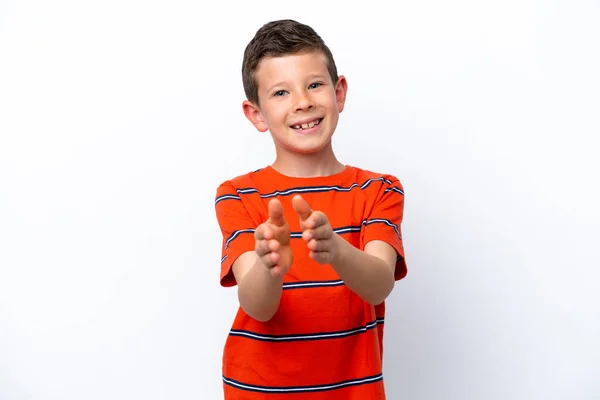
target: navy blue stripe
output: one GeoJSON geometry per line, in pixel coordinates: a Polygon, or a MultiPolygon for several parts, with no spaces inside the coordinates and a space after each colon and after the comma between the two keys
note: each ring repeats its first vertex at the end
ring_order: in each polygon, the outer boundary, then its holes
{"type": "Polygon", "coordinates": [[[361,185],[356,182],[346,187],[336,185],[328,186],[306,186],[291,188],[264,194],[259,193],[257,189],[253,188],[241,188],[237,190],[237,193],[242,194],[258,193],[261,198],[268,198],[278,196],[287,196],[299,193],[304,193],[325,192],[329,191],[348,192],[355,188],[360,187],[361,191],[369,186],[372,182],[381,181],[391,185],[391,181],[381,177],[379,178],[370,178],[361,185]]]}
{"type": "Polygon", "coordinates": [[[295,386],[279,387],[256,385],[249,384],[223,376],[224,383],[239,389],[249,391],[265,393],[280,394],[297,393],[318,392],[334,390],[352,386],[357,386],[377,382],[383,380],[383,375],[381,374],[355,379],[342,381],[333,383],[308,386],[295,386]]]}
{"type": "Polygon", "coordinates": [[[383,223],[393,228],[394,228],[395,231],[399,239],[402,240],[400,230],[397,225],[386,219],[378,218],[374,218],[372,219],[363,221],[364,226],[365,225],[369,225],[375,223],[383,223]]]}
{"type": "MultiPolygon", "coordinates": [[[[401,238],[400,230],[397,225],[386,219],[378,218],[367,220],[363,220],[360,226],[349,226],[334,228],[333,231],[338,234],[345,234],[355,232],[360,232],[362,226],[366,226],[375,223],[383,223],[393,228],[400,240],[401,238]]],[[[250,228],[246,229],[234,231],[226,241],[225,248],[226,250],[231,243],[236,238],[241,234],[248,233],[254,233],[256,229],[250,228]]],[[[302,236],[302,232],[291,232],[290,238],[296,239],[300,239],[302,236]]]]}
{"type": "Polygon", "coordinates": [[[343,286],[344,282],[341,280],[328,280],[326,281],[309,281],[287,282],[283,283],[283,290],[289,290],[309,288],[330,287],[343,286]]]}
{"type": "MultiPolygon", "coordinates": [[[[362,227],[360,226],[346,226],[344,227],[334,228],[333,231],[338,234],[343,234],[355,232],[360,232],[360,231],[362,227]]],[[[302,236],[302,232],[291,232],[290,237],[293,238],[301,238],[302,236]]]]}
{"type": "MultiPolygon", "coordinates": [[[[226,241],[225,248],[226,250],[234,239],[235,240],[240,234],[247,233],[254,233],[256,229],[250,228],[246,229],[233,231],[233,232],[226,241]]],[[[339,228],[332,229],[335,233],[342,234],[354,232],[360,232],[361,226],[348,226],[339,228]]],[[[290,238],[299,239],[302,237],[302,232],[291,232],[290,238]]]]}
{"type": "Polygon", "coordinates": [[[215,201],[215,205],[221,201],[229,199],[240,200],[241,200],[239,196],[234,195],[230,194],[226,194],[228,195],[223,195],[216,198],[215,201]]]}
{"type": "Polygon", "coordinates": [[[397,187],[390,187],[392,188],[387,188],[385,191],[385,192],[392,191],[399,193],[403,195],[404,195],[404,191],[397,187]]]}
{"type": "Polygon", "coordinates": [[[230,330],[229,336],[238,336],[253,340],[272,342],[291,342],[304,341],[321,340],[338,339],[365,333],[375,328],[378,323],[383,323],[383,319],[370,322],[365,325],[350,329],[338,331],[322,332],[318,332],[307,334],[294,334],[280,335],[262,334],[245,330],[230,330]]]}
{"type": "MultiPolygon", "coordinates": [[[[359,188],[362,190],[366,189],[372,182],[380,181],[389,185],[393,182],[380,176],[379,178],[373,178],[369,179],[362,184],[354,183],[346,187],[336,186],[338,185],[330,186],[307,186],[291,188],[264,194],[258,192],[257,188],[241,188],[236,190],[237,194],[250,194],[257,193],[262,198],[270,198],[278,196],[288,196],[300,193],[315,193],[332,191],[343,192],[349,192],[355,188],[359,188]]],[[[229,194],[220,196],[215,199],[215,204],[223,200],[231,199],[240,200],[240,197],[232,194],[229,194]]],[[[391,190],[403,194],[405,193],[398,188],[387,188],[386,191],[391,190]]]]}
{"type": "Polygon", "coordinates": [[[344,234],[354,232],[360,232],[361,228],[361,226],[345,226],[347,227],[342,227],[333,229],[334,232],[338,234],[344,234]]]}
{"type": "Polygon", "coordinates": [[[238,230],[234,231],[231,235],[226,241],[225,245],[225,249],[227,249],[233,240],[239,236],[241,234],[250,233],[254,234],[255,230],[256,229],[249,228],[248,229],[238,230]]]}
{"type": "MultiPolygon", "coordinates": [[[[333,228],[333,231],[338,234],[344,234],[354,232],[360,232],[363,226],[369,225],[375,223],[383,223],[391,227],[396,231],[397,235],[401,238],[400,232],[398,226],[389,220],[380,218],[374,218],[369,220],[363,220],[360,226],[348,226],[336,228],[333,228]]],[[[290,236],[293,238],[302,238],[302,232],[292,232],[290,236]]]]}

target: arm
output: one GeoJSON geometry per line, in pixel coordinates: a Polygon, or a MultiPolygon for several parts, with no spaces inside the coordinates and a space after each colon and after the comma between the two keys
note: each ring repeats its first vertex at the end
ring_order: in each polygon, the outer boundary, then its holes
{"type": "Polygon", "coordinates": [[[279,276],[274,276],[262,262],[256,251],[250,251],[241,255],[232,266],[233,273],[236,279],[238,286],[238,299],[243,310],[250,316],[259,321],[264,322],[269,320],[276,312],[278,308],[282,292],[282,288],[283,278],[279,276]]]}
{"type": "Polygon", "coordinates": [[[333,252],[335,255],[330,264],[349,288],[367,302],[374,305],[382,303],[391,292],[395,284],[394,273],[396,261],[396,252],[394,248],[385,242],[376,240],[368,243],[362,251],[334,233],[333,239],[334,245],[337,249],[333,252]]]}
{"type": "Polygon", "coordinates": [[[325,214],[319,211],[312,211],[308,204],[299,194],[293,198],[293,205],[300,218],[301,227],[303,231],[302,237],[306,242],[310,251],[309,256],[321,264],[328,264],[332,266],[347,286],[365,301],[374,305],[382,303],[393,289],[395,282],[396,250],[389,244],[381,240],[372,240],[367,243],[364,251],[356,248],[333,231],[325,214]]]}
{"type": "Polygon", "coordinates": [[[243,253],[232,266],[232,271],[238,284],[238,296],[241,307],[248,315],[262,322],[270,320],[278,309],[282,293],[283,277],[292,265],[293,258],[289,244],[290,238],[289,227],[283,216],[283,210],[279,200],[274,199],[269,202],[269,219],[255,229],[255,250],[243,253]]]}

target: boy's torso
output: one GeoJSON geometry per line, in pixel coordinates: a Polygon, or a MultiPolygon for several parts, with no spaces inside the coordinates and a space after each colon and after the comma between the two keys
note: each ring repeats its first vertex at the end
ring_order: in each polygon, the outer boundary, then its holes
{"type": "Polygon", "coordinates": [[[301,238],[300,223],[291,203],[293,195],[301,194],[313,210],[319,210],[326,214],[334,231],[360,249],[364,223],[373,206],[382,176],[349,167],[341,175],[319,179],[290,179],[283,181],[269,168],[231,180],[240,195],[240,200],[257,226],[268,218],[267,206],[270,199],[276,196],[282,203],[285,217],[290,227],[294,262],[284,280],[283,292],[277,314],[265,324],[248,317],[240,307],[226,342],[223,360],[223,374],[226,398],[263,399],[268,392],[268,398],[303,398],[352,399],[357,398],[384,399],[382,376],[382,349],[384,305],[373,306],[365,302],[343,284],[336,272],[329,266],[319,264],[309,258],[305,242],[301,238]]]}

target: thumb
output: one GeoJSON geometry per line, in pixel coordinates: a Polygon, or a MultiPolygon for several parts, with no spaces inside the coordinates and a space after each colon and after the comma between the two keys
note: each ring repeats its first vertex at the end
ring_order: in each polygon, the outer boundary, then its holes
{"type": "Polygon", "coordinates": [[[286,222],[283,216],[283,208],[281,202],[277,199],[273,199],[269,202],[268,206],[269,218],[269,222],[276,226],[282,227],[286,222]]]}
{"type": "Polygon", "coordinates": [[[310,207],[306,201],[300,195],[296,195],[292,200],[293,207],[296,212],[300,217],[301,222],[305,221],[309,218],[312,213],[312,211],[310,207]]]}

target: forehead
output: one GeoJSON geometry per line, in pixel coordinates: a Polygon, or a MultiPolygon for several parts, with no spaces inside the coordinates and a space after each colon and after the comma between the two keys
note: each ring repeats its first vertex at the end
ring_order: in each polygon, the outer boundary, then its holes
{"type": "Polygon", "coordinates": [[[320,52],[307,52],[305,53],[293,54],[282,56],[264,58],[259,64],[255,74],[259,89],[264,89],[277,82],[291,82],[308,78],[317,75],[325,75],[325,78],[330,79],[329,75],[326,56],[320,52]]]}

